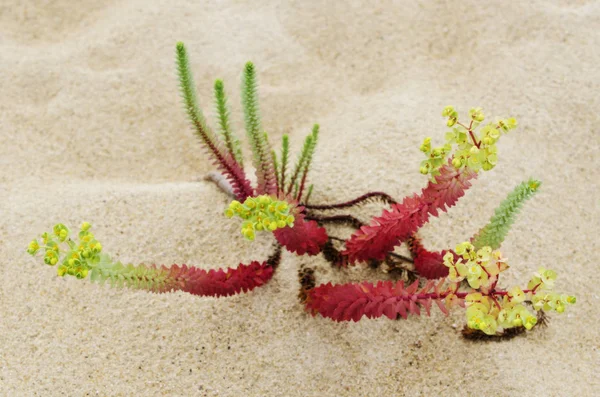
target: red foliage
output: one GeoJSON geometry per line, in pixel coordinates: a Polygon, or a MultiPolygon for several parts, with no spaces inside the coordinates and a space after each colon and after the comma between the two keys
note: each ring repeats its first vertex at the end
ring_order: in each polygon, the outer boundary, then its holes
{"type": "MultiPolygon", "coordinates": [[[[315,255],[319,253],[327,241],[328,237],[325,228],[321,227],[314,221],[306,221],[302,213],[298,213],[295,217],[294,226],[276,230],[274,234],[278,242],[285,247],[288,251],[297,253],[299,255],[303,255],[307,253],[310,255],[315,255]]],[[[299,212],[304,208],[299,207],[299,212]]]]}
{"type": "Polygon", "coordinates": [[[237,200],[243,202],[248,197],[252,196],[254,190],[251,186],[250,182],[246,177],[244,170],[239,165],[231,155],[227,154],[220,156],[217,155],[214,163],[220,171],[224,177],[228,180],[232,187],[233,192],[237,200]]]}
{"type": "Polygon", "coordinates": [[[162,267],[167,274],[163,290],[154,292],[165,292],[171,290],[180,290],[188,292],[195,295],[206,296],[227,296],[239,293],[242,291],[246,292],[263,285],[270,280],[273,274],[273,267],[269,265],[265,262],[261,263],[254,261],[247,265],[241,264],[236,268],[232,268],[212,270],[208,271],[194,267],[182,266],[174,265],[169,268],[162,267]]]}
{"type": "Polygon", "coordinates": [[[449,269],[443,263],[443,257],[449,250],[444,250],[440,252],[434,252],[426,250],[421,243],[420,239],[416,236],[413,235],[406,241],[414,261],[414,266],[418,273],[422,276],[429,279],[436,279],[448,276],[449,269]]]}
{"type": "Polygon", "coordinates": [[[194,123],[196,130],[210,155],[213,159],[214,163],[222,174],[230,183],[236,199],[243,201],[248,197],[253,195],[254,190],[246,176],[243,169],[230,153],[226,152],[223,147],[223,143],[210,132],[205,129],[200,123],[194,123]]]}
{"type": "Polygon", "coordinates": [[[418,281],[405,288],[404,282],[380,281],[376,285],[366,282],[351,284],[332,285],[331,282],[309,290],[305,308],[314,315],[318,313],[335,321],[359,321],[363,315],[369,318],[380,317],[384,315],[391,319],[395,319],[400,316],[406,319],[409,313],[420,315],[422,307],[429,316],[433,301],[445,314],[449,313],[442,300],[449,292],[442,290],[443,280],[436,283],[431,279],[422,289],[418,291],[418,281]]]}
{"type": "Polygon", "coordinates": [[[455,169],[450,163],[440,169],[441,174],[436,177],[436,184],[430,181],[420,195],[407,196],[400,204],[393,204],[391,210],[384,210],[381,216],[373,218],[370,225],[362,227],[354,233],[346,243],[346,250],[342,253],[347,256],[350,262],[365,261],[373,259],[378,260],[383,260],[388,252],[415,232],[428,221],[430,215],[438,216],[439,210],[446,211],[449,207],[453,206],[471,185],[469,180],[476,177],[476,173],[465,168],[455,169]]]}

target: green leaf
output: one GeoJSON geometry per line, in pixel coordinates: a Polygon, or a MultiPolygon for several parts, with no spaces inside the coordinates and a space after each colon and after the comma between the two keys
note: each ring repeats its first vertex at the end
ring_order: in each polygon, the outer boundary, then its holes
{"type": "Polygon", "coordinates": [[[257,191],[260,195],[264,193],[271,194],[276,193],[275,175],[271,155],[271,149],[265,134],[262,133],[261,127],[258,103],[258,99],[256,75],[254,65],[250,62],[245,65],[244,72],[244,76],[242,88],[242,102],[244,113],[246,132],[250,142],[253,154],[253,164],[256,169],[257,183],[257,191]]]}
{"type": "Polygon", "coordinates": [[[477,250],[485,246],[489,246],[493,249],[498,249],[508,233],[509,230],[524,202],[533,196],[537,191],[541,183],[539,180],[530,179],[529,181],[523,182],[516,187],[499,206],[495,211],[494,215],[486,226],[479,231],[471,240],[477,250]]]}
{"type": "Polygon", "coordinates": [[[231,130],[229,119],[230,111],[227,102],[227,98],[224,89],[224,85],[222,80],[216,80],[214,86],[215,102],[219,124],[219,131],[231,156],[236,160],[240,167],[243,167],[243,159],[240,142],[231,130]]]}

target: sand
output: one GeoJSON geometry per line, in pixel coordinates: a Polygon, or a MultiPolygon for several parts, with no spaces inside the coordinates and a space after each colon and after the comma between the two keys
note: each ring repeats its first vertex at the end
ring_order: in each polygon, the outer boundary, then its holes
{"type": "MultiPolygon", "coordinates": [[[[0,396],[98,395],[103,396],[429,396],[440,395],[537,396],[593,396],[600,391],[600,365],[598,236],[600,232],[598,175],[600,140],[600,3],[591,1],[519,2],[379,2],[153,1],[6,1],[0,5],[0,203],[0,272],[0,396]],[[340,272],[332,269],[322,257],[297,257],[287,252],[271,283],[252,292],[229,298],[201,298],[182,293],[155,295],[138,291],[112,289],[56,275],[56,271],[23,252],[29,240],[59,221],[74,226],[87,219],[108,252],[125,262],[166,264],[185,263],[211,269],[267,257],[273,239],[265,235],[252,244],[239,236],[239,223],[221,216],[229,199],[213,184],[202,179],[213,168],[190,129],[181,106],[174,67],[174,47],[177,40],[186,42],[204,110],[212,118],[211,87],[215,78],[223,78],[233,105],[236,132],[242,132],[238,87],[244,61],[253,60],[259,72],[262,122],[276,144],[288,132],[296,150],[314,122],[321,123],[321,135],[311,179],[315,186],[312,202],[333,203],[377,189],[399,199],[423,187],[426,179],[418,173],[419,144],[426,135],[441,143],[445,127],[439,111],[449,103],[464,111],[479,105],[490,115],[517,117],[521,127],[499,142],[500,161],[496,169],[482,175],[454,209],[429,223],[421,233],[428,247],[444,249],[468,238],[491,217],[494,208],[516,184],[532,176],[543,180],[542,189],[521,213],[501,249],[512,266],[502,281],[505,286],[525,283],[540,264],[559,272],[556,289],[577,295],[578,303],[563,315],[551,314],[549,327],[509,341],[476,343],[461,339],[464,311],[393,321],[380,319],[341,324],[305,313],[297,298],[299,265],[314,266],[318,283],[386,279],[386,275],[359,267],[340,272]]],[[[382,208],[373,204],[357,214],[364,220],[382,208]]]]}

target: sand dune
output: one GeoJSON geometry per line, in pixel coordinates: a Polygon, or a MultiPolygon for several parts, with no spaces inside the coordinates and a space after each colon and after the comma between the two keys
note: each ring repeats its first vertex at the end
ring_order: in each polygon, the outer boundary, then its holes
{"type": "MultiPolygon", "coordinates": [[[[0,395],[362,396],[513,395],[593,396],[600,390],[599,276],[597,258],[600,229],[598,182],[600,121],[600,2],[448,2],[184,1],[6,1],[0,4],[0,169],[0,272],[0,395]],[[420,142],[427,134],[441,141],[445,127],[439,111],[449,103],[464,111],[482,105],[490,115],[517,117],[521,127],[499,142],[499,166],[483,176],[451,212],[432,221],[421,233],[429,246],[440,249],[464,240],[487,221],[496,205],[518,183],[532,176],[544,181],[540,193],[528,203],[502,247],[511,264],[503,283],[523,283],[540,264],[557,269],[557,289],[576,294],[579,302],[564,315],[552,315],[550,326],[510,341],[477,344],[460,338],[464,312],[398,321],[383,319],[341,324],[306,314],[297,299],[297,271],[301,264],[314,265],[318,282],[372,280],[384,277],[368,269],[332,270],[321,256],[300,258],[287,253],[272,282],[253,292],[223,299],[200,298],[182,293],[160,295],[98,287],[89,283],[56,277],[54,270],[29,257],[23,250],[32,237],[60,221],[72,225],[89,220],[106,249],[126,263],[188,263],[209,269],[266,257],[272,240],[264,236],[252,245],[239,237],[238,224],[221,216],[229,200],[212,184],[202,179],[213,168],[191,132],[180,103],[174,65],[174,45],[179,39],[187,43],[204,112],[212,112],[211,89],[214,78],[223,78],[234,106],[235,130],[242,131],[238,89],[243,62],[253,60],[259,72],[262,122],[278,145],[283,133],[289,133],[295,150],[316,121],[322,126],[312,177],[315,202],[336,202],[378,189],[400,198],[422,187],[426,181],[418,172],[420,142]]],[[[378,206],[367,206],[359,215],[364,219],[379,212],[378,206]]]]}

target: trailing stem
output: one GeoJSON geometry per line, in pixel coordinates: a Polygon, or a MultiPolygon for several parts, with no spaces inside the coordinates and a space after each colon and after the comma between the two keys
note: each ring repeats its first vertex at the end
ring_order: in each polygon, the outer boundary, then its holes
{"type": "Polygon", "coordinates": [[[387,204],[395,204],[396,202],[391,196],[383,192],[369,192],[359,197],[349,201],[335,204],[313,205],[306,204],[305,207],[309,210],[329,210],[345,208],[351,207],[362,204],[366,202],[374,200],[378,200],[382,201],[387,204]]]}

